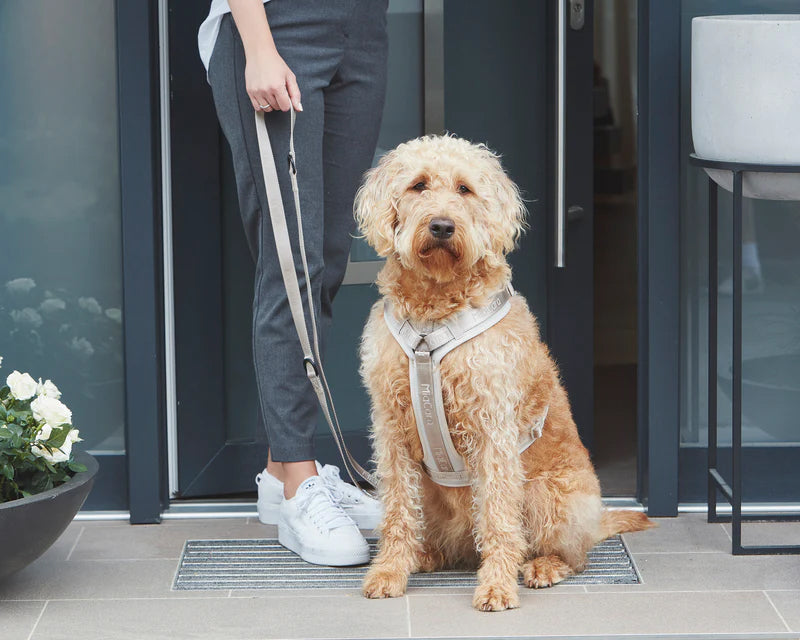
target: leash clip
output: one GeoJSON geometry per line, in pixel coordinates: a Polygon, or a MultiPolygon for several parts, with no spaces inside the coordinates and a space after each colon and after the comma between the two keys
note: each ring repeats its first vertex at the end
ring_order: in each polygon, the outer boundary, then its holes
{"type": "Polygon", "coordinates": [[[310,357],[304,357],[303,361],[307,376],[310,378],[319,377],[320,371],[318,364],[310,357]]]}

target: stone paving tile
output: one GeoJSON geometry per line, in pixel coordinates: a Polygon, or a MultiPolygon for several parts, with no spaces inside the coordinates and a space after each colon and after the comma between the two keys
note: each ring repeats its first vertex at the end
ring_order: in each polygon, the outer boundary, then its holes
{"type": "Polygon", "coordinates": [[[792,591],[767,591],[767,596],[783,618],[786,624],[792,631],[800,633],[800,589],[792,591]]]}
{"type": "Polygon", "coordinates": [[[357,638],[408,637],[407,605],[404,599],[369,601],[362,598],[335,597],[299,598],[230,598],[191,600],[146,599],[67,602],[50,602],[31,640],[73,640],[77,638],[94,638],[106,640],[173,640],[184,638],[219,640],[232,639],[239,640],[281,638],[357,638]]]}
{"type": "Polygon", "coordinates": [[[644,583],[640,585],[586,585],[589,592],[626,591],[700,591],[719,590],[738,591],[743,590],[800,589],[800,556],[735,556],[723,553],[634,553],[633,557],[644,583]]]}
{"type": "Polygon", "coordinates": [[[93,526],[95,523],[87,523],[71,557],[72,560],[109,560],[161,558],[179,558],[187,539],[269,538],[277,535],[276,527],[247,522],[243,519],[205,519],[203,520],[169,520],[157,525],[128,525],[113,529],[113,534],[108,528],[93,526]]]}
{"type": "Polygon", "coordinates": [[[717,592],[696,594],[676,593],[607,593],[548,595],[543,592],[522,595],[520,609],[498,613],[482,613],[471,609],[471,596],[410,596],[411,636],[450,637],[546,636],[593,635],[601,638],[619,634],[698,634],[758,633],[771,634],[786,633],[786,628],[764,594],[758,591],[733,593],[717,592]]]}
{"type": "Polygon", "coordinates": [[[27,640],[31,633],[45,605],[45,601],[27,601],[23,602],[0,602],[0,636],[4,640],[27,640]]]}
{"type": "MultiPolygon", "coordinates": [[[[800,522],[750,522],[742,524],[742,544],[746,546],[765,545],[800,545],[800,522]]],[[[719,525],[730,535],[731,527],[730,522],[719,525]]],[[[730,553],[731,547],[729,538],[726,550],[730,553]]]]}
{"type": "Polygon", "coordinates": [[[704,515],[692,514],[680,516],[676,518],[654,518],[659,527],[645,531],[622,535],[631,553],[662,552],[730,552],[730,539],[719,523],[707,523],[704,515]]]}
{"type": "Polygon", "coordinates": [[[27,600],[162,597],[175,598],[192,598],[208,596],[209,591],[170,591],[177,567],[177,559],[153,559],[129,561],[47,561],[42,558],[0,583],[0,602],[7,600],[27,600]]]}

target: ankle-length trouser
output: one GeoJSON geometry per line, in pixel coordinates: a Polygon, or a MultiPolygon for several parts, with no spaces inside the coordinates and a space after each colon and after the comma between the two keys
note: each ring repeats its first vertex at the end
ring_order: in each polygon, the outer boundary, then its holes
{"type": "MultiPolygon", "coordinates": [[[[322,352],[332,319],[332,302],[343,280],[354,230],[353,199],[363,173],[371,165],[379,131],[385,93],[387,46],[386,23],[386,0],[272,0],[264,6],[277,49],[296,76],[302,95],[303,110],[297,117],[295,144],[303,226],[311,283],[311,294],[317,315],[322,352]]],[[[253,351],[261,413],[274,461],[285,462],[314,459],[314,435],[319,403],[307,378],[278,263],[258,151],[253,108],[246,92],[244,48],[231,14],[224,17],[209,65],[209,78],[220,123],[232,150],[240,208],[248,244],[256,263],[253,314],[253,351]]],[[[307,304],[297,241],[297,228],[288,167],[289,113],[271,112],[264,115],[277,166],[301,291],[307,304]]]]}

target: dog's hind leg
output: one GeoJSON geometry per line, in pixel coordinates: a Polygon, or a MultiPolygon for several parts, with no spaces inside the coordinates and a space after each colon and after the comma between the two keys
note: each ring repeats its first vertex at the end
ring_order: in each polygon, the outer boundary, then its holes
{"type": "Polygon", "coordinates": [[[549,587],[563,580],[575,572],[572,567],[557,555],[544,556],[536,557],[528,561],[523,565],[522,570],[524,584],[530,588],[540,588],[549,587]]]}
{"type": "Polygon", "coordinates": [[[599,539],[598,533],[602,512],[602,503],[598,492],[568,492],[563,490],[565,485],[560,482],[533,482],[528,485],[527,508],[529,539],[529,552],[528,559],[521,568],[525,584],[531,588],[549,587],[584,569],[588,558],[588,552],[599,539]]]}

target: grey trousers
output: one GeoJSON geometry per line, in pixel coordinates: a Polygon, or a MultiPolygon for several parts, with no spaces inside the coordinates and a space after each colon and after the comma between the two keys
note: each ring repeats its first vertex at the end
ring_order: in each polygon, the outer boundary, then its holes
{"type": "MultiPolygon", "coordinates": [[[[332,302],[343,280],[354,230],[353,199],[363,173],[371,164],[379,131],[385,93],[387,48],[386,19],[387,0],[272,0],[264,6],[277,49],[298,79],[304,111],[298,114],[295,132],[295,145],[304,235],[311,281],[310,294],[316,311],[322,352],[332,320],[332,302]]],[[[273,460],[285,462],[314,459],[314,436],[319,404],[307,378],[278,263],[259,157],[252,104],[247,96],[244,77],[245,57],[242,43],[231,15],[224,17],[209,65],[209,77],[219,121],[232,151],[241,214],[249,248],[256,263],[253,315],[253,352],[261,412],[273,460]]],[[[297,241],[297,228],[288,167],[289,114],[272,111],[264,116],[274,152],[302,294],[307,302],[297,241]]]]}

